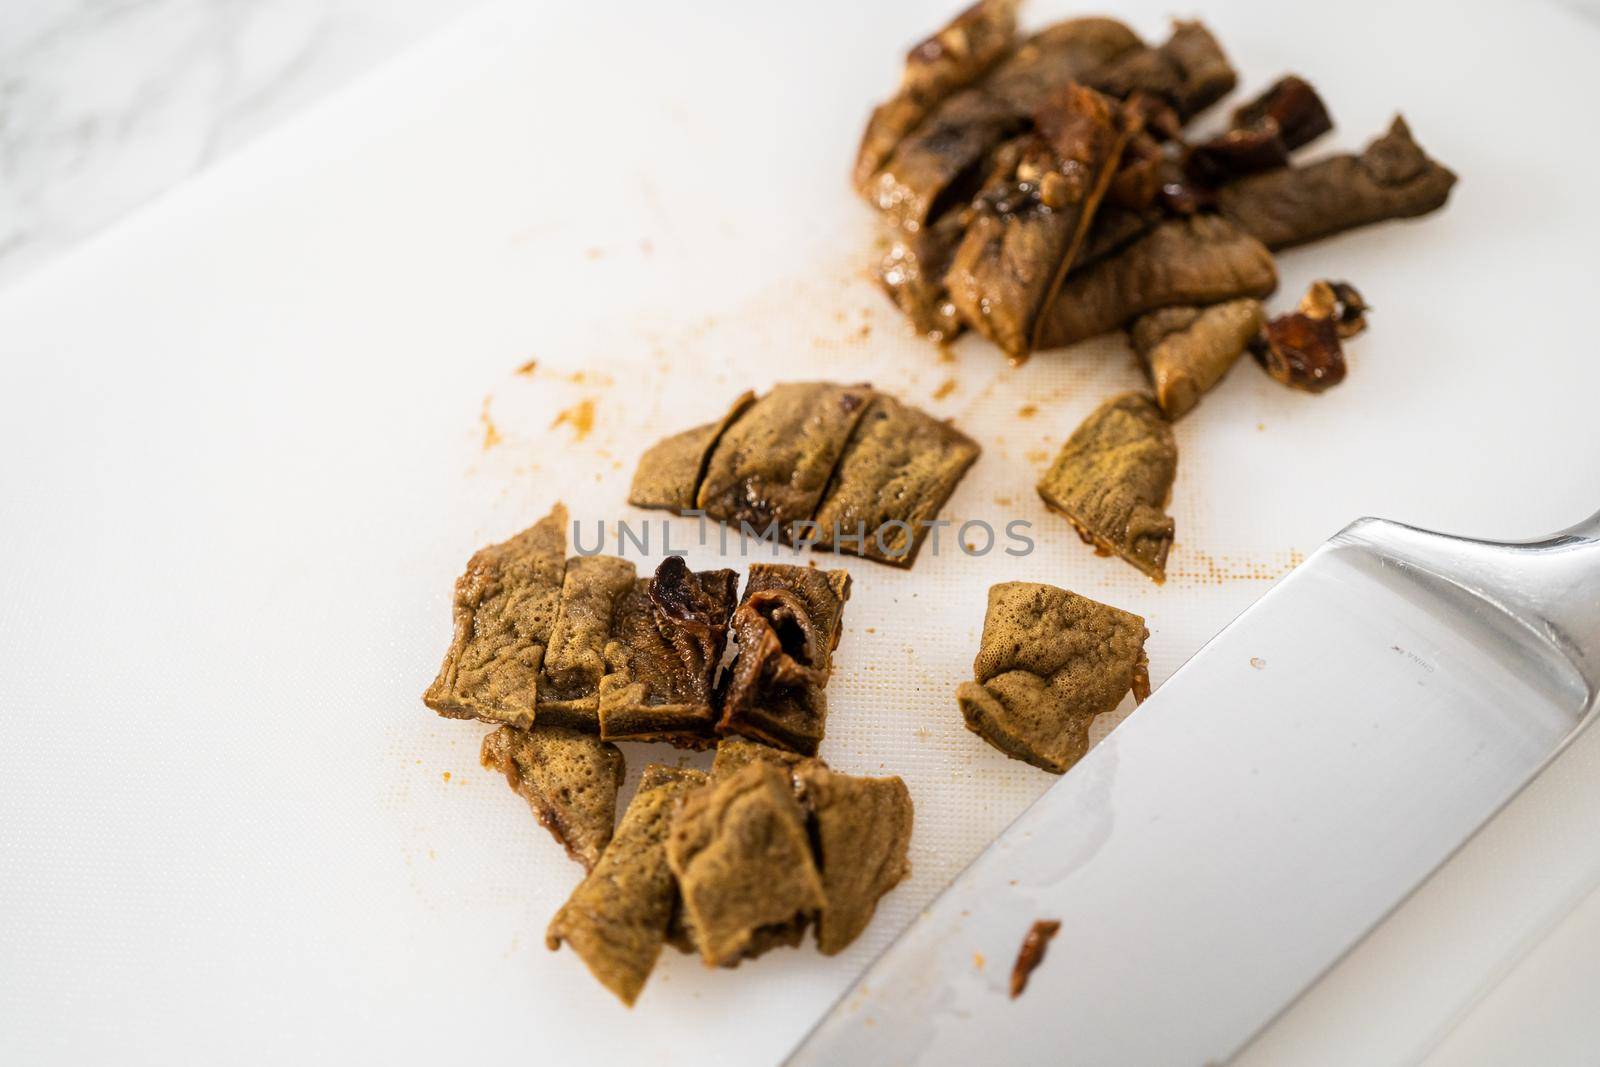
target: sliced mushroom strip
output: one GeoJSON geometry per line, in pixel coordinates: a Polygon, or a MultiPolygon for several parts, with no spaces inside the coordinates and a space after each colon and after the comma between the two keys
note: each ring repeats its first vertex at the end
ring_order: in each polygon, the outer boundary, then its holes
{"type": "Polygon", "coordinates": [[[597,864],[554,917],[547,930],[546,945],[552,950],[569,943],[596,978],[627,1005],[633,1005],[660,955],[677,905],[678,891],[668,862],[666,845],[673,815],[681,800],[709,780],[703,772],[652,765],[645,769],[637,792],[597,864]]]}
{"type": "Polygon", "coordinates": [[[738,574],[732,570],[690,572],[681,556],[670,556],[651,579],[639,579],[619,603],[607,656],[610,669],[600,683],[599,722],[601,737],[613,740],[663,741],[690,748],[707,748],[715,741],[714,728],[719,716],[713,682],[726,645],[730,617],[737,599],[738,574]]]}
{"type": "Polygon", "coordinates": [[[618,794],[625,771],[622,754],[615,746],[588,735],[559,727],[540,725],[528,731],[504,726],[484,737],[479,758],[483,766],[502,771],[512,789],[526,800],[540,824],[587,870],[592,870],[613,836],[618,794]]]}
{"type": "Polygon", "coordinates": [[[1056,774],[1067,772],[1087,751],[1089,727],[1096,716],[1113,710],[1131,690],[1139,700],[1149,693],[1144,641],[1148,635],[1143,618],[1050,585],[1010,581],[990,588],[980,647],[974,663],[974,681],[961,684],[956,693],[967,727],[1005,754],[1056,774]]]}
{"type": "Polygon", "coordinates": [[[819,546],[849,552],[905,568],[912,565],[938,514],[979,454],[979,446],[965,434],[922,411],[879,393],[857,426],[814,520],[819,546]]]}
{"type": "Polygon", "coordinates": [[[812,382],[780,384],[754,404],[723,433],[711,456],[697,496],[697,505],[712,519],[736,525],[746,524],[759,535],[775,525],[780,540],[789,541],[796,522],[811,519],[849,438],[873,395],[871,387],[812,382]]]}
{"type": "Polygon", "coordinates": [[[666,438],[650,448],[641,458],[630,487],[628,502],[637,507],[685,511],[695,508],[696,494],[716,445],[724,433],[754,402],[755,394],[747,391],[739,396],[720,420],[666,438]]]}
{"type": "Polygon", "coordinates": [[[1404,119],[1396,117],[1388,132],[1357,155],[1339,155],[1303,166],[1286,168],[1250,176],[1223,187],[1217,192],[1219,210],[1271,249],[1284,249],[1385,220],[1421,216],[1443,207],[1457,178],[1450,170],[1428,157],[1414,139],[1404,119]]]}
{"type": "Polygon", "coordinates": [[[752,564],[742,600],[733,616],[732,627],[737,650],[725,692],[719,734],[738,734],[807,755],[814,755],[824,735],[827,711],[825,688],[841,631],[843,607],[850,590],[850,575],[842,570],[825,570],[781,564],[752,564]]]}
{"type": "Polygon", "coordinates": [[[1145,312],[1172,305],[1212,304],[1241,297],[1264,297],[1274,290],[1278,281],[1275,265],[1265,246],[1224,218],[1206,215],[1165,221],[1115,254],[1069,276],[1041,320],[1040,348],[1061,347],[1118,329],[1145,312]]]}
{"type": "Polygon", "coordinates": [[[566,564],[567,509],[558,504],[545,518],[508,541],[475,552],[454,588],[452,640],[438,675],[423,697],[425,704],[443,716],[531,726],[535,718],[537,682],[556,620],[566,564]]]}
{"type": "Polygon", "coordinates": [[[1165,580],[1164,566],[1174,537],[1174,522],[1164,511],[1176,473],[1177,452],[1170,424],[1164,419],[1154,399],[1144,393],[1127,393],[1109,399],[1088,416],[1072,434],[1037,488],[1045,504],[1070,520],[1082,539],[1104,554],[1116,554],[1158,582],[1165,580]]]}
{"type": "Polygon", "coordinates": [[[1169,307],[1148,313],[1135,320],[1129,331],[1132,344],[1152,382],[1157,402],[1168,419],[1173,421],[1193,408],[1204,394],[1220,382],[1265,323],[1260,302],[1245,298],[1205,307],[1169,307]]]}
{"type": "Polygon", "coordinates": [[[1025,358],[1033,348],[1039,314],[1057,288],[1081,246],[1120,159],[1129,131],[1113,102],[1094,90],[1071,83],[1043,106],[1036,116],[1039,133],[1008,146],[1000,155],[1000,163],[978,197],[964,239],[956,251],[945,281],[953,304],[963,321],[995,342],[1014,359],[1025,358]]]}
{"type": "Polygon", "coordinates": [[[1009,52],[1015,42],[1017,0],[981,0],[959,14],[950,23],[912,48],[906,56],[901,83],[895,96],[874,110],[865,130],[855,166],[855,181],[858,187],[866,187],[907,134],[913,130],[939,101],[980,77],[1009,52]]]}
{"type": "Polygon", "coordinates": [[[559,609],[540,680],[537,713],[539,721],[595,733],[599,733],[599,686],[607,670],[606,650],[612,639],[612,627],[619,603],[634,588],[636,573],[634,562],[614,556],[575,556],[568,563],[561,593],[559,609]]]}

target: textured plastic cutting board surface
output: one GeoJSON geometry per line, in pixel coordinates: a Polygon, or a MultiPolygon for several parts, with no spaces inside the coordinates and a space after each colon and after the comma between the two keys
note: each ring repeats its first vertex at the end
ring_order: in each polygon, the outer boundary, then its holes
{"type": "MultiPolygon", "coordinates": [[[[279,1059],[304,1052],[354,1059],[757,1063],[775,1060],[927,899],[1052,780],[991,750],[962,728],[951,691],[970,671],[989,583],[1046,580],[1145,615],[1156,684],[1323,538],[1362,513],[1500,537],[1545,533],[1600,505],[1592,403],[1600,377],[1590,344],[1596,149],[1576,136],[1597,87],[1590,32],[1555,12],[1380,5],[1290,34],[1276,5],[1218,2],[1204,13],[1254,91],[1289,69],[1313,79],[1331,104],[1339,131],[1317,150],[1359,146],[1402,107],[1422,143],[1464,177],[1445,214],[1350,235],[1283,256],[1280,309],[1320,275],[1354,280],[1376,308],[1344,384],[1320,398],[1288,392],[1245,363],[1178,426],[1177,546],[1164,588],[1088,550],[1037,502],[1032,485],[1064,437],[1100,399],[1141,382],[1123,343],[1110,338],[1012,368],[981,340],[963,339],[948,358],[909,335],[867,278],[872,222],[844,180],[865,109],[892,86],[898,52],[947,13],[940,2],[753,10],[747,5],[487,12],[286,133],[260,144],[0,303],[1,656],[6,678],[0,757],[0,1043],[23,1060],[279,1059]],[[569,952],[547,953],[542,929],[580,875],[497,776],[476,765],[482,725],[438,720],[419,703],[448,637],[450,584],[474,548],[524,527],[561,499],[584,525],[647,517],[624,504],[634,460],[657,437],[713,418],[736,392],[787,378],[867,380],[968,430],[986,450],[945,510],[950,520],[1031,521],[1032,555],[929,553],[908,573],[856,561],[823,755],[844,770],[904,775],[918,807],[912,873],[853,949],[834,959],[787,951],[726,973],[669,952],[631,1015],[612,1001],[569,952]]],[[[1147,37],[1164,33],[1162,6],[1134,3],[1123,13],[1147,37]]],[[[646,758],[677,754],[629,748],[630,786],[646,758]]],[[[690,545],[691,564],[716,565],[717,547],[690,545]]],[[[1600,867],[1565,856],[1578,882],[1600,867]]],[[[1069,11],[1039,3],[1034,21],[1069,11]]]]}

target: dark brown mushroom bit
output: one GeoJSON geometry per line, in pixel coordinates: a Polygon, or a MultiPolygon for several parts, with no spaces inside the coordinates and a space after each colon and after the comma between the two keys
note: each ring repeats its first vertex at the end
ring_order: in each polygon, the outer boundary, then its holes
{"type": "Polygon", "coordinates": [[[1048,944],[1059,931],[1061,923],[1057,920],[1036,920],[1026,933],[1013,968],[1010,981],[1010,995],[1012,999],[1019,997],[1025,989],[1031,974],[1043,960],[1048,944]]]}

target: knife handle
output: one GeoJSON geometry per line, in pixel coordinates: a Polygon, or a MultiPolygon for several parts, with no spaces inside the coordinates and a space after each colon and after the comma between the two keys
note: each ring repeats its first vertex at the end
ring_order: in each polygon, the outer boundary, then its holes
{"type": "Polygon", "coordinates": [[[1490,541],[1443,534],[1380,519],[1359,519],[1334,539],[1335,543],[1362,546],[1399,580],[1423,584],[1457,608],[1486,637],[1488,648],[1523,659],[1529,679],[1566,697],[1581,696],[1579,707],[1592,713],[1600,690],[1600,512],[1577,524],[1545,538],[1513,542],[1490,541]]]}

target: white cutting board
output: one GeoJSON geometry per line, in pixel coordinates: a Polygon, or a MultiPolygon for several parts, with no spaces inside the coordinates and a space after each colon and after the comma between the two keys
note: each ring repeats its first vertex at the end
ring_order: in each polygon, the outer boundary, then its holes
{"type": "MultiPolygon", "coordinates": [[[[951,691],[969,673],[990,582],[1045,579],[1147,616],[1156,683],[1321,539],[1362,513],[1493,536],[1543,534],[1600,506],[1592,319],[1598,150],[1584,134],[1599,87],[1593,31],[1554,9],[1391,5],[1290,19],[1279,4],[1219,2],[1204,13],[1254,90],[1291,68],[1323,90],[1340,128],[1323,148],[1360,146],[1402,106],[1422,142],[1464,178],[1443,215],[1354,234],[1284,256],[1281,309],[1318,275],[1353,279],[1377,308],[1344,385],[1319,398],[1288,392],[1245,364],[1178,427],[1177,542],[1164,588],[1088,551],[1035,501],[1031,484],[1061,441],[1096,402],[1140,379],[1114,338],[1012,368],[979,340],[963,339],[950,363],[907,333],[865,275],[872,223],[844,181],[865,110],[891,88],[900,51],[949,12],[942,1],[868,5],[839,1],[794,8],[728,3],[494,8],[179,192],[0,302],[0,693],[0,1057],[10,1062],[270,1060],[762,1063],[776,1060],[940,886],[1053,779],[995,753],[962,728],[951,691]],[[738,390],[801,377],[866,379],[961,425],[986,448],[945,515],[1035,523],[1032,556],[925,556],[909,574],[857,561],[823,755],[845,770],[903,774],[918,806],[912,874],[848,953],[780,952],[730,973],[669,953],[630,1014],[541,933],[580,873],[476,754],[483,726],[437,719],[419,703],[448,637],[450,584],[473,549],[524,527],[562,498],[581,522],[647,517],[624,506],[633,461],[650,440],[713,417],[738,390]],[[586,436],[557,414],[588,400],[596,423],[586,436]]],[[[1267,1063],[1315,1057],[1374,1063],[1415,1054],[1539,929],[1600,878],[1600,845],[1587,833],[1600,757],[1578,749],[1433,886],[1268,1037],[1267,1063]]],[[[1138,30],[1162,36],[1163,4],[1123,5],[1138,30]]],[[[1035,23],[1069,10],[1038,3],[1035,23]]]]}

